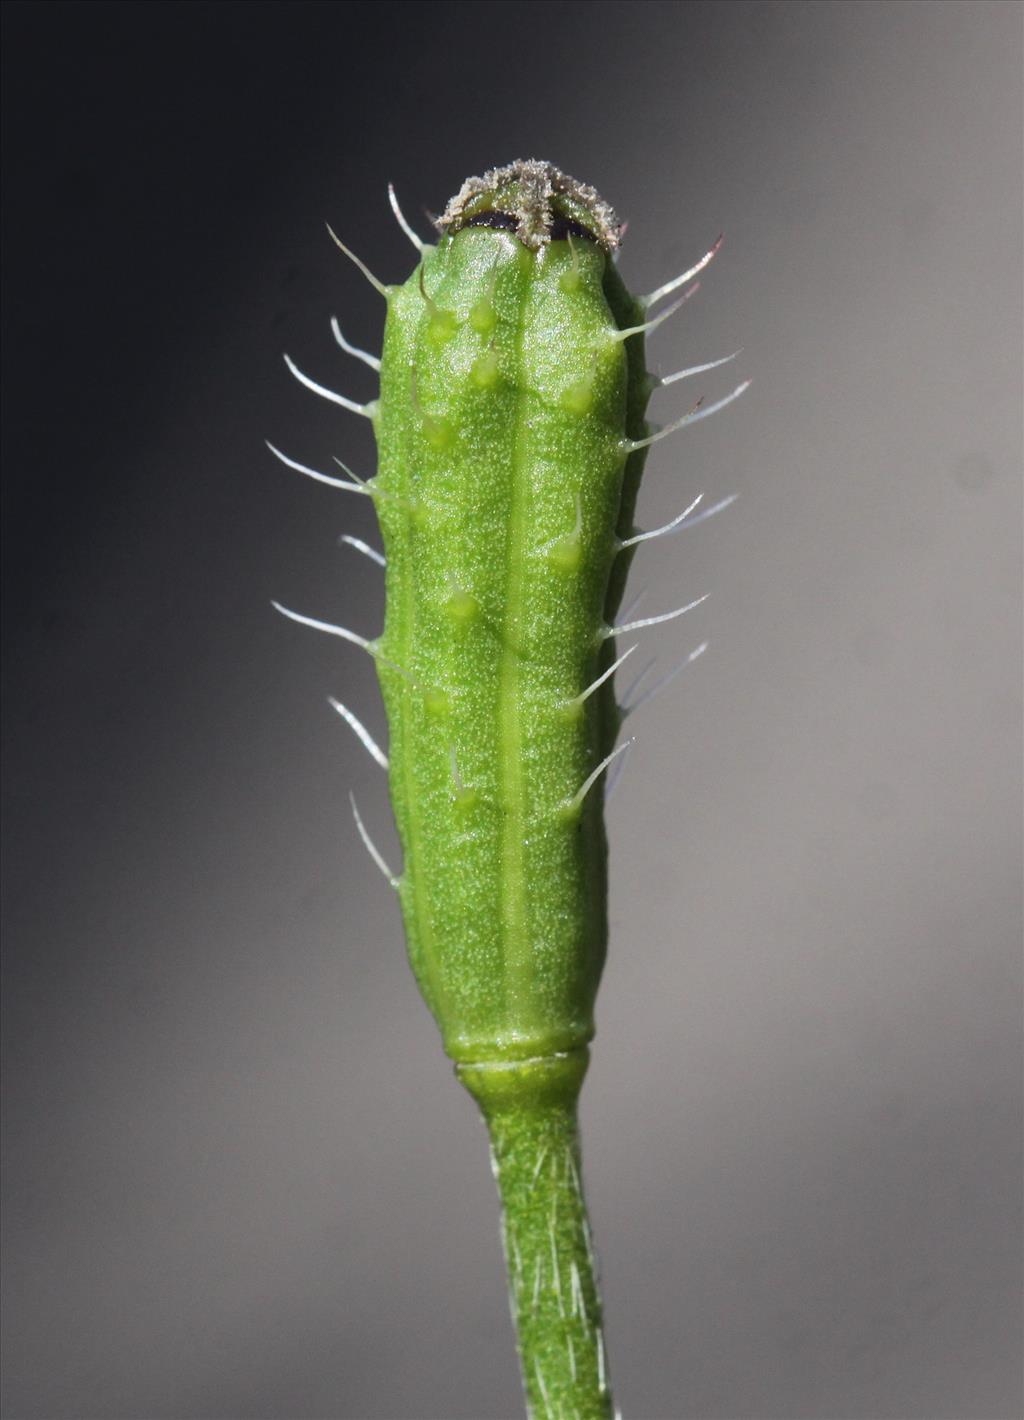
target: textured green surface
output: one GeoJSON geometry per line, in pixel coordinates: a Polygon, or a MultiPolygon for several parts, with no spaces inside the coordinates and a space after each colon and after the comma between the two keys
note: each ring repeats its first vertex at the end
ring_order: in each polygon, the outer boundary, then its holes
{"type": "Polygon", "coordinates": [[[609,750],[618,723],[610,681],[581,704],[577,699],[615,655],[604,634],[621,586],[616,561],[616,532],[629,518],[642,454],[632,454],[623,505],[628,437],[641,437],[646,383],[638,363],[639,338],[617,339],[617,330],[641,320],[603,250],[586,240],[552,242],[534,252],[505,232],[467,227],[425,251],[421,269],[390,293],[376,425],[380,464],[374,486],[388,560],[386,622],[376,650],[390,728],[391,794],[404,852],[400,890],[412,965],[452,1057],[460,1063],[535,1058],[580,1047],[593,1036],[593,1007],[606,947],[606,850],[599,788],[573,802],[588,774],[609,750]]]}

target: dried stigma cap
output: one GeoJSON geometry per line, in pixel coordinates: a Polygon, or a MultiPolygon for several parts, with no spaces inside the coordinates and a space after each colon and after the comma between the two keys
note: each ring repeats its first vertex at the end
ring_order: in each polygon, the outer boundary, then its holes
{"type": "Polygon", "coordinates": [[[478,226],[509,231],[533,251],[552,241],[574,236],[592,240],[611,254],[620,244],[622,229],[614,211],[594,189],[577,181],[546,161],[520,160],[465,181],[458,194],[451,199],[437,224],[442,232],[452,235],[464,227],[478,226]]]}

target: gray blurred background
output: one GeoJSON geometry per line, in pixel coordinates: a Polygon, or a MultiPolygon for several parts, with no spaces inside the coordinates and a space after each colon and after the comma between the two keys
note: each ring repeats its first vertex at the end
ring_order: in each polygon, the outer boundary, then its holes
{"type": "Polygon", "coordinates": [[[697,493],[742,495],[728,514],[639,553],[632,582],[652,614],[710,591],[699,612],[647,635],[665,667],[707,636],[710,652],[635,720],[639,740],[610,810],[613,936],[583,1114],[586,1176],[603,1266],[612,1376],[626,1420],[1013,1420],[1021,1414],[1020,561],[1021,19],[1015,3],[19,4],[5,6],[7,71],[5,1413],[9,1420],[482,1420],[521,1413],[484,1132],[445,1060],[405,962],[397,905],[363,853],[348,812],[350,787],[387,855],[396,855],[382,777],[325,700],[332,693],[385,733],[369,658],[275,617],[270,597],[374,635],[383,609],[379,569],[336,540],[343,531],[375,539],[370,505],[285,472],[263,449],[265,436],[305,463],[373,471],[368,427],[296,385],[279,356],[359,399],[373,395],[373,376],[332,344],[330,314],[358,345],[379,345],[382,303],[326,238],[326,220],[387,280],[405,279],[414,258],[385,204],[389,178],[421,228],[467,175],[518,156],[545,156],[598,187],[631,223],[620,269],[634,290],[650,290],[727,234],[700,295],[651,342],[662,373],[745,347],[735,366],[655,397],[660,419],[754,377],[740,403],[655,449],[640,502],[644,526],[665,522],[697,493]]]}

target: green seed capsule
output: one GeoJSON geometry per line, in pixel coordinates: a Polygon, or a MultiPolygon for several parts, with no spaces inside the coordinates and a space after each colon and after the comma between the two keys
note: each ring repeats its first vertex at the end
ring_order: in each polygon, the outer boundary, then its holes
{"type": "Polygon", "coordinates": [[[571,193],[539,210],[521,173],[512,172],[461,208],[404,286],[390,290],[377,418],[379,511],[387,558],[386,617],[378,664],[391,733],[390,786],[404,854],[400,890],[412,964],[453,1059],[464,1064],[543,1057],[584,1047],[593,1034],[593,1004],[606,952],[605,841],[599,790],[577,803],[578,789],[609,750],[616,721],[610,680],[572,715],[564,713],[611,661],[606,629],[621,580],[613,577],[630,439],[643,437],[640,341],[622,342],[619,331],[644,320],[610,262],[608,223],[571,193]],[[525,211],[534,241],[485,223],[525,211]],[[421,687],[442,688],[450,710],[443,720],[431,711],[421,687]],[[430,509],[429,532],[413,525],[411,506],[430,509]],[[572,223],[592,234],[558,238],[551,227],[572,223]],[[444,341],[436,335],[441,310],[446,318],[444,341]]]}

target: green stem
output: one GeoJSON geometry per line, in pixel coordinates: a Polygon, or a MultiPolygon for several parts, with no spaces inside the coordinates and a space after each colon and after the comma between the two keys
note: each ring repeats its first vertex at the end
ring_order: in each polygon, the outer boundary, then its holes
{"type": "Polygon", "coordinates": [[[481,1107],[491,1138],[492,1165],[502,1202],[502,1233],[525,1392],[531,1420],[611,1420],[613,1409],[607,1375],[600,1300],[588,1218],[581,1186],[577,1100],[590,1053],[586,1049],[526,1061],[458,1066],[458,1076],[481,1107]]]}

